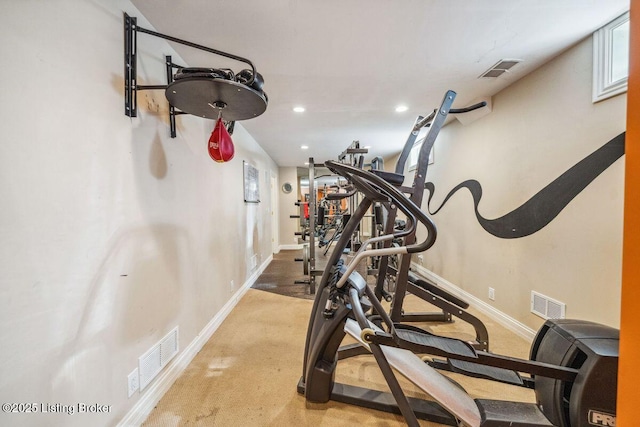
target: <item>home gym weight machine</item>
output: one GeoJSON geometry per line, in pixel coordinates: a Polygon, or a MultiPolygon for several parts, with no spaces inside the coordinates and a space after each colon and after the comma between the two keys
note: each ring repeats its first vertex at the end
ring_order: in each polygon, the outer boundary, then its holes
{"type": "Polygon", "coordinates": [[[339,189],[338,185],[327,187],[326,183],[324,193],[325,197],[319,202],[318,211],[318,227],[317,231],[318,243],[318,248],[326,247],[323,254],[326,256],[333,243],[340,236],[342,228],[342,223],[349,219],[348,209],[342,205],[346,205],[346,200],[338,200],[332,200],[330,195],[329,199],[325,196],[329,194],[329,190],[334,188],[339,189]]]}
{"type": "MultiPolygon", "coordinates": [[[[418,426],[418,418],[454,426],[521,427],[606,425],[603,421],[615,423],[618,330],[590,322],[575,320],[547,321],[538,331],[527,360],[480,351],[464,341],[432,334],[413,326],[393,322],[356,268],[357,262],[369,256],[408,255],[425,251],[435,243],[436,229],[430,218],[409,198],[378,175],[351,166],[329,161],[325,165],[335,172],[343,175],[364,194],[364,198],[354,213],[329,260],[319,284],[310,318],[306,341],[302,376],[298,384],[298,391],[310,402],[321,403],[333,400],[402,414],[409,426],[418,426]],[[347,332],[372,353],[390,389],[390,393],[334,382],[338,348],[347,332]],[[338,249],[346,247],[349,237],[374,201],[392,203],[407,216],[407,229],[369,239],[364,243],[351,263],[345,264],[338,249]],[[533,389],[536,397],[536,404],[486,399],[473,399],[458,385],[450,381],[434,368],[431,364],[466,375],[533,389]],[[406,237],[416,231],[419,223],[426,228],[427,234],[423,241],[396,247],[373,248],[377,242],[406,237]],[[435,402],[406,397],[393,370],[398,372],[433,397],[435,402]],[[366,314],[370,310],[383,319],[382,329],[370,322],[366,314]],[[427,365],[416,353],[444,358],[427,365]]],[[[436,114],[446,116],[450,106],[446,106],[436,114]]],[[[446,97],[456,95],[449,91],[446,97]]]]}
{"type": "MultiPolygon", "coordinates": [[[[316,285],[316,276],[323,275],[323,270],[316,269],[316,241],[315,231],[316,225],[316,199],[317,197],[315,183],[315,168],[325,166],[322,164],[315,164],[314,159],[309,157],[308,164],[308,177],[309,183],[307,204],[309,213],[308,222],[308,235],[309,239],[308,243],[303,243],[303,254],[302,258],[296,258],[295,262],[302,262],[303,266],[303,274],[308,277],[302,280],[297,280],[293,283],[300,284],[304,284],[309,286],[310,294],[314,294],[316,285]]],[[[300,232],[295,232],[296,235],[302,236],[302,240],[306,240],[305,229],[300,232]]],[[[295,214],[292,218],[296,218],[295,214]]],[[[304,214],[301,211],[301,216],[304,214]]]]}
{"type": "MultiPolygon", "coordinates": [[[[300,280],[297,280],[293,283],[309,285],[310,294],[314,294],[316,286],[316,277],[322,275],[324,270],[316,268],[316,251],[317,247],[316,240],[316,229],[319,224],[318,219],[324,220],[326,215],[318,215],[318,207],[316,181],[316,168],[325,167],[323,163],[316,164],[313,157],[308,159],[308,178],[309,182],[308,193],[308,200],[299,202],[297,204],[307,203],[308,213],[308,221],[306,229],[294,233],[303,240],[302,257],[294,259],[297,262],[301,262],[303,266],[303,273],[306,277],[300,280]],[[307,236],[309,237],[308,242],[305,241],[307,236]]],[[[369,150],[361,147],[359,141],[353,141],[338,157],[339,162],[355,165],[361,168],[364,163],[364,156],[369,150]]],[[[351,195],[343,193],[331,193],[324,196],[329,200],[340,200],[351,195]]],[[[349,248],[360,244],[359,230],[350,241],[349,248]]],[[[355,207],[355,201],[350,196],[348,211],[352,212],[355,207]]],[[[291,215],[290,218],[302,218],[302,208],[299,215],[291,215]]]]}

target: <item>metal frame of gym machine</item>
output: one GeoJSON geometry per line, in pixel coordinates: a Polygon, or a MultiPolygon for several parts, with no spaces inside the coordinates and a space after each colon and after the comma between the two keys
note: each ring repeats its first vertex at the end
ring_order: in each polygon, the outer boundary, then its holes
{"type": "Polygon", "coordinates": [[[232,133],[236,120],[243,120],[255,117],[263,113],[267,106],[266,94],[250,87],[258,75],[255,65],[248,59],[229,53],[153,31],[137,25],[137,18],[124,13],[124,83],[125,115],[137,118],[137,90],[164,90],[169,102],[169,121],[171,138],[176,138],[176,115],[192,114],[211,119],[222,117],[226,122],[227,132],[232,133]],[[139,85],[137,78],[137,33],[143,33],[243,63],[251,66],[251,77],[243,84],[230,80],[203,77],[185,79],[181,82],[174,81],[173,70],[187,68],[172,62],[172,55],[165,55],[167,85],[139,85]],[[203,105],[208,108],[202,113],[195,114],[191,108],[201,111],[203,105]],[[192,88],[193,84],[198,86],[197,91],[192,88]],[[170,93],[167,88],[175,88],[170,93]],[[216,99],[208,99],[211,94],[216,99]]]}
{"type": "MultiPolygon", "coordinates": [[[[351,145],[340,154],[338,158],[339,162],[357,167],[361,169],[364,167],[364,154],[368,154],[368,149],[360,147],[360,141],[353,141],[351,145]]],[[[342,193],[338,192],[325,194],[326,199],[335,201],[348,199],[347,214],[343,215],[342,226],[347,222],[352,212],[354,212],[358,204],[358,193],[347,184],[347,193],[342,193]]],[[[350,250],[358,247],[362,239],[363,231],[361,226],[356,229],[348,246],[350,250]]],[[[334,242],[335,242],[341,233],[336,233],[327,246],[324,254],[326,255],[334,242]]],[[[379,166],[383,160],[379,157],[375,159],[375,164],[379,166]]],[[[375,233],[375,226],[372,219],[371,231],[375,233]]]]}
{"type": "MultiPolygon", "coordinates": [[[[486,351],[489,347],[489,337],[485,326],[481,320],[466,311],[469,304],[435,285],[410,275],[411,255],[403,255],[396,271],[392,271],[389,265],[389,257],[382,257],[379,262],[375,290],[376,297],[380,300],[384,298],[391,301],[390,318],[396,322],[452,322],[452,316],[457,317],[473,326],[476,334],[476,348],[486,351]],[[442,310],[440,312],[404,313],[403,302],[407,292],[411,293],[442,310]],[[390,296],[384,289],[384,284],[390,274],[395,276],[395,292],[390,296]]],[[[422,128],[430,127],[420,149],[412,187],[397,186],[400,191],[409,195],[410,200],[417,206],[421,206],[423,200],[427,172],[430,154],[440,130],[444,124],[445,118],[438,114],[439,110],[434,110],[428,117],[418,116],[396,164],[395,173],[371,171],[381,177],[390,176],[402,182],[406,162],[422,128]]],[[[383,203],[387,211],[387,219],[383,234],[393,234],[398,209],[389,203],[383,203]]],[[[482,107],[487,104],[483,102],[464,108],[456,109],[451,108],[451,101],[446,98],[441,108],[446,108],[449,114],[462,114],[482,107]]],[[[405,237],[405,244],[412,244],[416,240],[415,231],[405,237]]],[[[392,241],[384,241],[383,247],[391,247],[392,241]]],[[[343,356],[348,357],[346,352],[343,356]]]]}
{"type": "MultiPolygon", "coordinates": [[[[316,246],[315,240],[316,216],[316,212],[317,198],[315,186],[315,168],[325,166],[322,164],[315,164],[314,160],[311,156],[308,161],[308,165],[309,193],[308,200],[309,222],[308,226],[309,232],[309,242],[303,244],[303,258],[296,258],[296,261],[303,261],[303,274],[309,277],[303,280],[297,280],[293,283],[300,284],[305,284],[309,286],[310,294],[315,294],[316,282],[316,276],[323,274],[324,270],[320,270],[316,269],[316,256],[315,252],[316,246]]],[[[303,241],[305,236],[302,233],[303,241]]],[[[301,216],[303,215],[301,211],[301,216]]]]}
{"type": "MultiPolygon", "coordinates": [[[[316,238],[315,234],[317,218],[317,192],[315,184],[316,172],[316,167],[324,167],[324,164],[320,163],[316,164],[314,158],[310,157],[308,161],[309,196],[308,197],[309,222],[308,226],[309,234],[309,239],[308,243],[303,243],[303,257],[294,259],[303,263],[303,274],[308,277],[302,280],[295,280],[294,284],[304,284],[309,286],[310,294],[314,294],[316,287],[316,276],[321,276],[325,270],[316,268],[316,238]]],[[[355,156],[360,155],[358,159],[358,165],[361,169],[364,159],[363,155],[368,153],[368,149],[360,148],[359,141],[353,141],[351,145],[338,156],[338,160],[341,162],[353,163],[355,156]]],[[[349,212],[353,212],[358,202],[351,197],[349,201],[349,212]]],[[[301,235],[303,240],[305,239],[304,231],[295,233],[301,235]]],[[[357,242],[352,239],[351,242],[352,248],[357,242]]],[[[299,216],[293,215],[289,218],[296,218],[299,216]]]]}
{"type": "MultiPolygon", "coordinates": [[[[527,360],[477,350],[465,341],[436,335],[413,326],[397,323],[392,320],[356,269],[358,262],[366,257],[399,254],[405,256],[427,250],[436,242],[436,226],[423,211],[399,190],[375,173],[330,161],[326,166],[349,179],[364,196],[328,261],[312,309],[305,343],[303,373],[296,389],[310,402],[321,403],[331,400],[402,414],[409,426],[417,427],[419,418],[454,426],[491,427],[517,426],[522,427],[579,427],[604,419],[615,421],[617,364],[619,332],[613,328],[581,320],[549,320],[538,331],[527,360]],[[347,332],[372,352],[391,393],[335,382],[335,372],[338,361],[338,349],[347,332]],[[458,385],[451,382],[419,358],[417,353],[446,358],[443,363],[466,375],[533,389],[536,396],[536,404],[488,399],[473,399],[458,385]],[[345,248],[352,233],[374,201],[387,201],[394,204],[408,217],[408,229],[373,238],[364,243],[355,258],[347,265],[343,264],[339,248],[345,248]],[[399,372],[436,400],[430,401],[407,398],[391,368],[399,372]],[[375,243],[415,234],[418,222],[428,229],[424,241],[407,243],[406,238],[402,247],[373,248],[375,243]],[[370,308],[379,315],[387,329],[379,329],[364,315],[370,308]]],[[[437,116],[446,117],[456,92],[449,91],[437,116]]]]}

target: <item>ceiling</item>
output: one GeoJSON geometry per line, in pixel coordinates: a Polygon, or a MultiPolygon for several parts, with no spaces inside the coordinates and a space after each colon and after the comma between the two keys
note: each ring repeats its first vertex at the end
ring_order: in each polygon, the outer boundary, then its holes
{"type": "MultiPolygon", "coordinates": [[[[418,114],[426,115],[439,105],[446,90],[451,89],[458,93],[453,107],[461,107],[494,94],[540,66],[628,9],[630,0],[404,0],[400,1],[382,0],[234,0],[131,0],[158,32],[250,59],[264,78],[269,104],[265,113],[256,118],[240,122],[279,166],[301,166],[312,156],[316,163],[334,159],[355,140],[370,148],[367,160],[376,156],[385,157],[400,151],[418,114]],[[521,59],[521,63],[496,79],[478,77],[501,59],[521,59]],[[293,111],[294,106],[304,106],[306,111],[300,114],[293,111]],[[400,104],[409,109],[401,114],[394,110],[400,104]]],[[[241,69],[246,65],[175,43],[174,48],[189,66],[241,69]]]]}

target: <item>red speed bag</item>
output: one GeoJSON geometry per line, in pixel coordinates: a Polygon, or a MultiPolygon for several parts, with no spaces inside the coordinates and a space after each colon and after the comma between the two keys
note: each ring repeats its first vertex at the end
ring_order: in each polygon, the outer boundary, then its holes
{"type": "Polygon", "coordinates": [[[219,118],[216,123],[215,127],[209,139],[208,146],[208,151],[211,158],[217,162],[223,163],[231,160],[234,155],[234,147],[233,142],[221,118],[219,118]]]}

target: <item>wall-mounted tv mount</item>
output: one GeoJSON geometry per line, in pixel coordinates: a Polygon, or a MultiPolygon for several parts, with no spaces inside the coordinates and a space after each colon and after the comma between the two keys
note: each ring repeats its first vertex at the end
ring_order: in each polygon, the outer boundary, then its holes
{"type": "Polygon", "coordinates": [[[268,98],[262,89],[264,80],[251,61],[241,57],[143,28],[137,25],[137,19],[124,13],[124,43],[125,57],[124,62],[125,84],[125,116],[137,117],[137,90],[165,90],[165,95],[169,103],[169,117],[171,137],[176,138],[176,127],[175,116],[182,114],[190,114],[205,118],[214,119],[222,118],[226,122],[228,131],[232,132],[235,121],[257,117],[265,111],[268,103],[268,98]],[[192,68],[174,64],[170,55],[165,56],[167,85],[137,85],[137,32],[147,34],[247,64],[251,68],[235,73],[231,69],[203,68],[192,68]]]}

